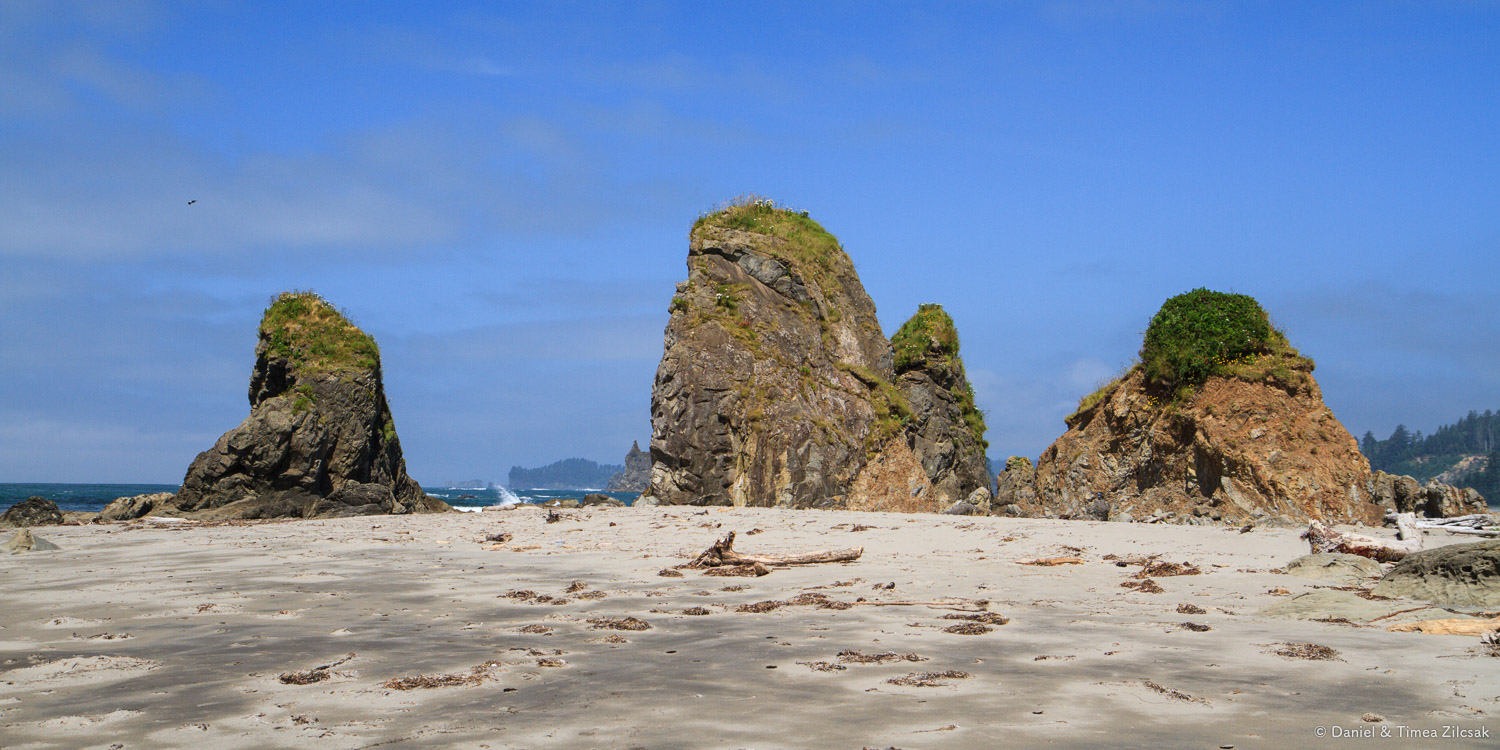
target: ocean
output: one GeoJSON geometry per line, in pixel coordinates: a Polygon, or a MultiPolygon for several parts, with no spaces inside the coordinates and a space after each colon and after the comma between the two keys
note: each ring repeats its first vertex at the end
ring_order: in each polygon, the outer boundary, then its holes
{"type": "MultiPolygon", "coordinates": [[[[177,492],[179,485],[143,484],[71,484],[49,483],[0,483],[0,511],[32,496],[38,496],[54,501],[60,510],[98,512],[116,498],[150,493],[177,492]]],[[[460,510],[477,511],[486,506],[518,502],[535,504],[551,499],[579,498],[593,492],[600,492],[629,504],[640,494],[631,492],[605,492],[601,490],[481,489],[469,489],[438,487],[423,487],[427,494],[441,499],[460,510]]]]}

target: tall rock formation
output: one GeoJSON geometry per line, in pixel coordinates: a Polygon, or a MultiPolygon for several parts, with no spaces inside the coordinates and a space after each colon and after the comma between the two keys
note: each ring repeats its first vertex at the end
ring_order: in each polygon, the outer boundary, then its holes
{"type": "Polygon", "coordinates": [[[1002,474],[996,506],[1027,516],[1235,523],[1269,518],[1378,523],[1384,509],[1370,491],[1370,468],[1353,438],[1323,402],[1320,389],[1311,374],[1314,363],[1296,352],[1251,297],[1198,290],[1168,300],[1152,321],[1141,352],[1141,364],[1082,400],[1078,410],[1066,419],[1068,430],[1040,457],[1030,495],[1014,490],[1019,483],[1002,474]]]}
{"type": "Polygon", "coordinates": [[[284,292],[267,308],[260,326],[257,359],[249,387],[250,416],[192,461],[180,490],[170,504],[174,511],[212,518],[325,517],[452,510],[444,503],[428,496],[406,473],[401,448],[384,394],[378,350],[374,341],[317,294],[284,292]]]}
{"type": "Polygon", "coordinates": [[[804,213],[783,210],[758,199],[699,218],[690,234],[687,280],[677,286],[652,395],[651,485],[646,495],[666,504],[848,508],[852,483],[872,458],[893,442],[901,444],[902,423],[911,410],[895,386],[891,349],[878,324],[874,306],[838,241],[804,213]]]}
{"type": "Polygon", "coordinates": [[[640,450],[638,442],[633,442],[632,447],[628,452],[625,458],[624,469],[611,477],[605,489],[609,492],[642,492],[649,488],[651,475],[652,464],[649,452],[640,450]]]}
{"type": "Polygon", "coordinates": [[[933,501],[945,506],[966,498],[977,488],[989,489],[984,419],[977,407],[959,355],[959,336],[951,318],[938,304],[923,304],[891,339],[896,383],[911,409],[911,416],[903,430],[907,445],[927,476],[933,501]]]}

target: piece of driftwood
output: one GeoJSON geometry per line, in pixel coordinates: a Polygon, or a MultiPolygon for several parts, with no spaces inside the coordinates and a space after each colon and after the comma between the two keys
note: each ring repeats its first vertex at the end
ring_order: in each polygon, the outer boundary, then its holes
{"type": "Polygon", "coordinates": [[[706,550],[685,567],[694,568],[716,567],[728,565],[739,566],[760,564],[766,566],[779,566],[851,561],[861,557],[864,547],[818,551],[800,554],[770,554],[748,555],[737,552],[733,548],[735,532],[731,531],[722,539],[706,550]]]}
{"type": "Polygon", "coordinates": [[[1408,516],[1411,524],[1418,529],[1438,529],[1452,533],[1485,536],[1500,536],[1500,516],[1489,514],[1471,514],[1460,516],[1441,518],[1416,518],[1414,514],[1405,514],[1387,513],[1383,519],[1389,524],[1399,524],[1402,516],[1408,516]]]}
{"type": "Polygon", "coordinates": [[[1314,520],[1301,536],[1309,540],[1312,554],[1333,552],[1351,554],[1367,557],[1382,562],[1394,562],[1422,549],[1421,531],[1416,528],[1413,514],[1398,514],[1396,520],[1399,540],[1388,540],[1357,534],[1340,532],[1314,520]]]}

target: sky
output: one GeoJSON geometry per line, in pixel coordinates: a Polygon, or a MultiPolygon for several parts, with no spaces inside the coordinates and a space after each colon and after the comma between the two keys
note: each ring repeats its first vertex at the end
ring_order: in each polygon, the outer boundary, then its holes
{"type": "Polygon", "coordinates": [[[179,482],[194,456],[246,417],[258,318],[276,292],[310,288],[330,299],[380,342],[386,389],[411,475],[426,484],[473,478],[503,481],[511,465],[536,466],[572,456],[619,464],[633,441],[650,439],[650,391],[674,285],[686,277],[687,232],[697,215],[749,192],[807,211],[845,245],[889,335],[924,302],[940,302],[955,319],[994,457],[1041,454],[1084,394],[1130,365],[1149,319],[1166,298],[1199,287],[1254,295],[1316,368],[1326,402],[1352,433],[1386,436],[1399,424],[1428,432],[1473,410],[1500,407],[1500,100],[1500,2],[1183,2],[1144,0],[977,3],[724,3],[88,2],[0,1],[0,482],[179,482]]]}

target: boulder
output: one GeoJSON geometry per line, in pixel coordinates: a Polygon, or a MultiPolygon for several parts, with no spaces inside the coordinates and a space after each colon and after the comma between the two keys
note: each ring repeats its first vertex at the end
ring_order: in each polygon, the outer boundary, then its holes
{"type": "Polygon", "coordinates": [[[642,492],[650,487],[652,464],[650,453],[640,449],[638,442],[634,442],[625,457],[624,469],[611,477],[605,489],[609,492],[642,492]]]}
{"type": "Polygon", "coordinates": [[[1455,544],[1417,552],[1406,556],[1375,585],[1373,593],[1385,596],[1409,598],[1428,601],[1441,606],[1482,607],[1500,606],[1500,539],[1476,542],[1455,544]]]}
{"type": "Polygon", "coordinates": [[[941,512],[948,515],[964,515],[968,516],[977,515],[984,515],[979,507],[966,501],[959,501],[941,512]]]}
{"type": "Polygon", "coordinates": [[[0,515],[0,528],[23,528],[36,526],[59,525],[63,523],[64,517],[55,502],[38,496],[32,496],[13,505],[0,515]]]}
{"type": "Polygon", "coordinates": [[[101,521],[118,521],[133,520],[150,514],[157,509],[175,509],[174,501],[175,493],[152,493],[118,498],[109,503],[99,515],[101,521]]]}
{"type": "Polygon", "coordinates": [[[580,505],[584,507],[594,506],[615,507],[624,507],[626,504],[622,501],[601,493],[590,493],[581,498],[580,505]]]}
{"type": "Polygon", "coordinates": [[[1380,563],[1362,556],[1339,553],[1320,553],[1300,557],[1287,564],[1285,570],[1287,574],[1303,578],[1339,585],[1354,585],[1362,583],[1368,578],[1381,576],[1386,572],[1380,563]]]}
{"type": "Polygon", "coordinates": [[[57,545],[39,537],[35,537],[29,528],[21,528],[0,549],[9,554],[19,554],[25,552],[57,550],[61,548],[57,545]]]}
{"type": "Polygon", "coordinates": [[[267,309],[260,326],[255,365],[249,387],[250,416],[192,461],[180,490],[169,504],[159,503],[149,512],[170,512],[209,519],[304,518],[450,511],[448,504],[427,495],[407,474],[393,419],[384,394],[379,353],[374,341],[319,295],[301,292],[281,294],[267,309]]]}
{"type": "Polygon", "coordinates": [[[1305,523],[1309,521],[1378,524],[1385,510],[1367,487],[1371,472],[1355,440],[1327,407],[1312,373],[1314,363],[1297,352],[1249,297],[1197,290],[1168,300],[1149,326],[1138,364],[1081,400],[1078,410],[1064,420],[1068,430],[1041,454],[1031,487],[1025,487],[1023,472],[1010,482],[1002,473],[998,503],[1016,503],[1027,516],[1102,519],[1130,516],[1174,523],[1305,523]]]}
{"type": "Polygon", "coordinates": [[[1436,479],[1431,480],[1424,486],[1411,476],[1393,475],[1376,470],[1366,482],[1366,488],[1376,502],[1386,509],[1398,513],[1414,513],[1421,517],[1435,518],[1459,516],[1487,512],[1487,502],[1479,492],[1471,488],[1460,488],[1440,482],[1436,479]]]}

